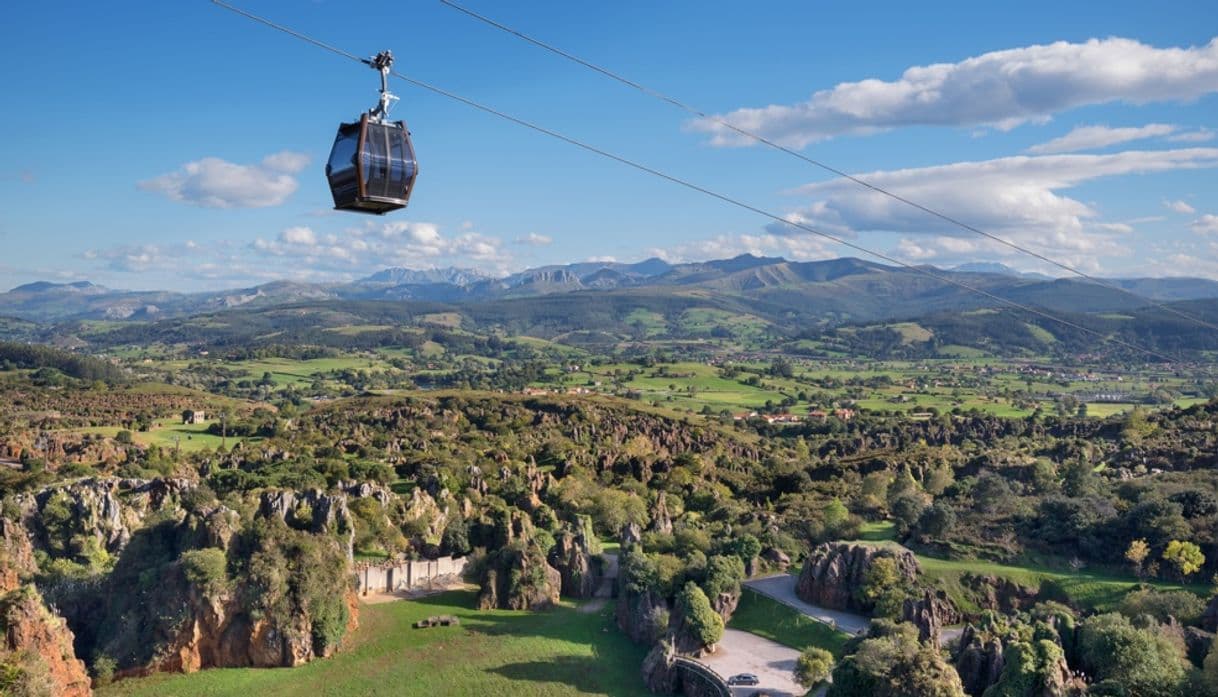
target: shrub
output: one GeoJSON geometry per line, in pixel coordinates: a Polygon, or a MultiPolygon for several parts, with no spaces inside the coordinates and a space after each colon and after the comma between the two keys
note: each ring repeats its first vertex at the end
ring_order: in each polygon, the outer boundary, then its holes
{"type": "Polygon", "coordinates": [[[692,582],[687,582],[677,597],[677,602],[682,612],[686,626],[693,637],[703,646],[712,646],[721,639],[724,629],[723,619],[714,610],[702,589],[692,582]]]}
{"type": "Polygon", "coordinates": [[[222,592],[227,588],[228,580],[226,569],[227,563],[225,554],[222,550],[215,548],[198,549],[184,552],[181,557],[183,572],[187,580],[196,586],[207,595],[214,595],[222,592]]]}
{"type": "Polygon", "coordinates": [[[797,660],[794,671],[796,682],[805,687],[810,688],[825,680],[830,676],[835,662],[832,653],[819,647],[810,647],[803,652],[797,660]]]}

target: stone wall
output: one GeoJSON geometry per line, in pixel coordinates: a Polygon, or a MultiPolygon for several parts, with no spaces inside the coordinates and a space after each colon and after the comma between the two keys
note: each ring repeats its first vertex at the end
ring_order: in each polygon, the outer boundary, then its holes
{"type": "Polygon", "coordinates": [[[427,589],[433,585],[447,583],[461,580],[467,563],[467,558],[442,557],[430,560],[424,559],[355,564],[355,573],[358,593],[362,596],[374,593],[406,591],[427,589]]]}

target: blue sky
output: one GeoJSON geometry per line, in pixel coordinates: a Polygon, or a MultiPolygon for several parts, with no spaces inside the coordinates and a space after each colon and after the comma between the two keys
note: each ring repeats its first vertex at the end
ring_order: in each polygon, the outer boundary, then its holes
{"type": "MultiPolygon", "coordinates": [[[[595,259],[710,259],[748,252],[812,259],[856,254],[401,83],[394,115],[410,122],[422,168],[410,209],[380,219],[332,213],[322,170],[336,124],[373,105],[375,73],[198,0],[163,3],[20,3],[9,10],[0,34],[1,125],[9,136],[0,161],[0,287],[41,279],[88,279],[118,288],[226,288],[278,279],[345,280],[388,266],[464,266],[500,273],[543,264],[595,259]]],[[[1108,2],[1101,13],[1087,3],[1036,2],[868,3],[581,3],[468,1],[469,7],[877,183],[1085,270],[1112,275],[1218,275],[1218,8],[1211,2],[1108,2]]],[[[983,259],[1043,272],[1036,262],[875,197],[783,154],[745,144],[678,111],[430,1],[383,3],[354,13],[350,2],[247,0],[241,6],[362,55],[391,47],[403,72],[908,261],[942,266],[983,259]]]]}

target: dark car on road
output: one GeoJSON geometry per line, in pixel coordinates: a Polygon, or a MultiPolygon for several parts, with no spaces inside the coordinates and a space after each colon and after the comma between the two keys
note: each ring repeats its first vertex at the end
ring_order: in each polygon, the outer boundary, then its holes
{"type": "Polygon", "coordinates": [[[742,673],[729,678],[727,682],[729,686],[754,686],[760,683],[757,675],[746,673],[742,673]]]}

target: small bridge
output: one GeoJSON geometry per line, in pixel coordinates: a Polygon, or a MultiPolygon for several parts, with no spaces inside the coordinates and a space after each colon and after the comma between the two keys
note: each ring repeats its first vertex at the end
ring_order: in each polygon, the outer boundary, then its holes
{"type": "Polygon", "coordinates": [[[682,680],[688,680],[692,682],[697,682],[708,688],[711,694],[716,694],[720,697],[732,697],[732,691],[724,678],[711,668],[691,658],[684,656],[675,656],[675,663],[682,675],[682,680]]]}

